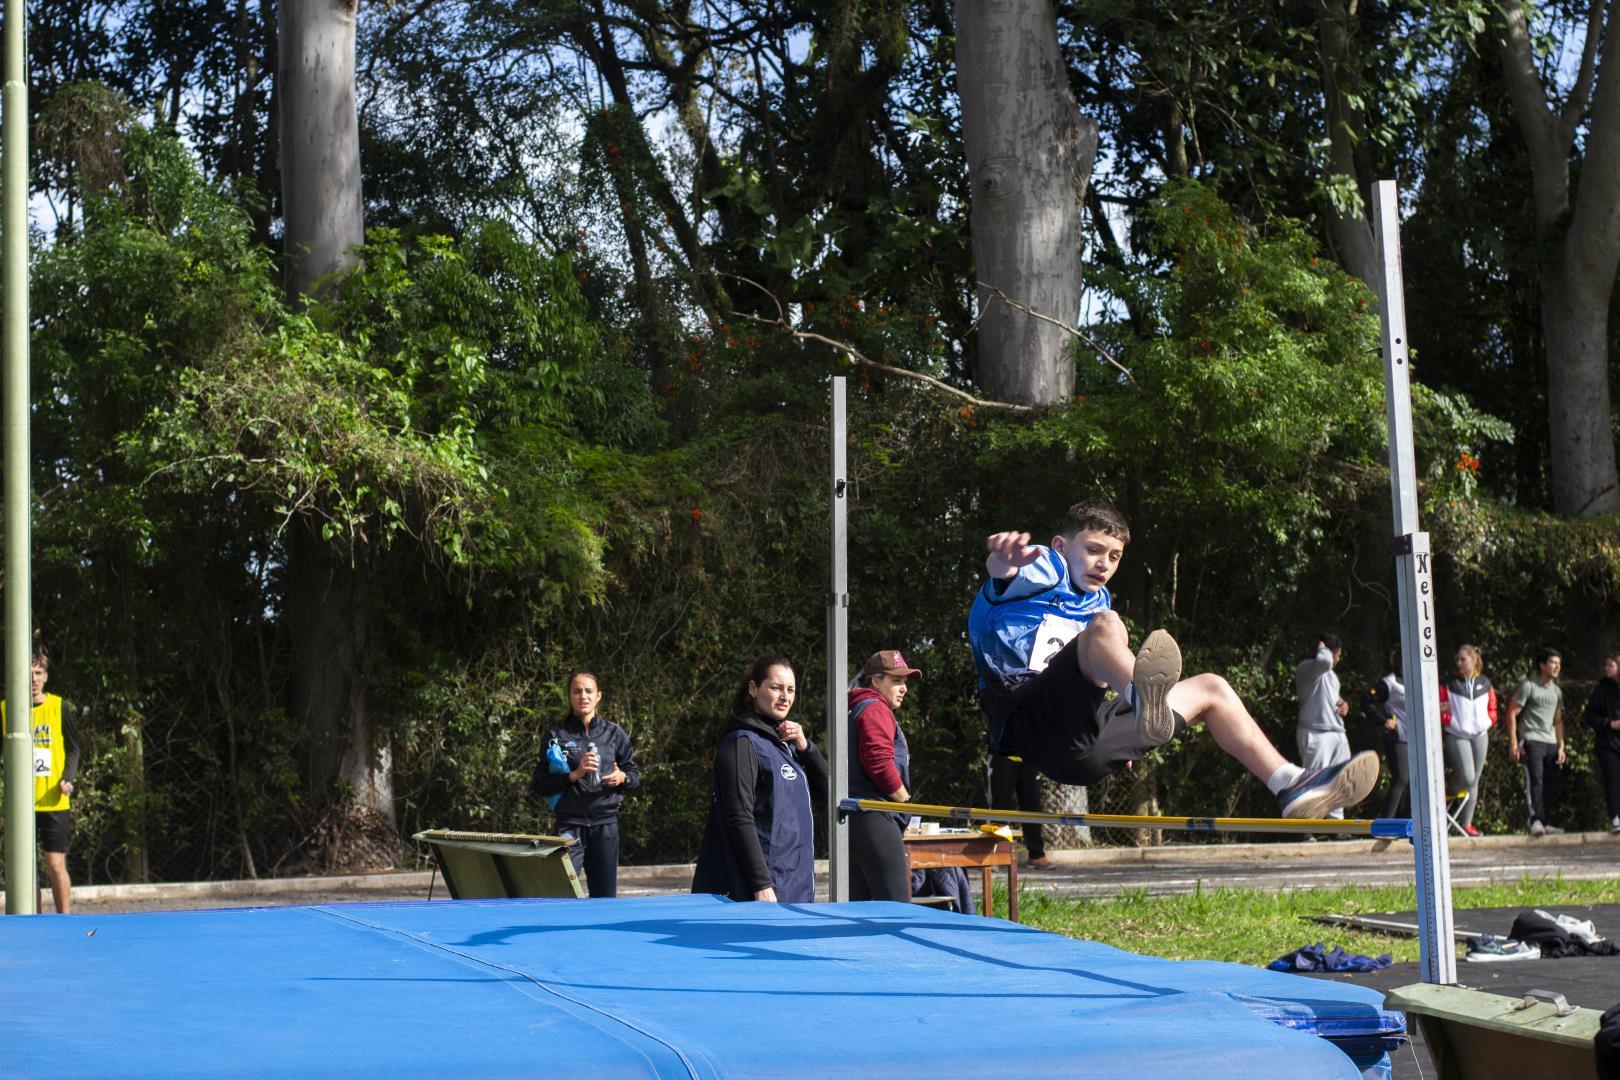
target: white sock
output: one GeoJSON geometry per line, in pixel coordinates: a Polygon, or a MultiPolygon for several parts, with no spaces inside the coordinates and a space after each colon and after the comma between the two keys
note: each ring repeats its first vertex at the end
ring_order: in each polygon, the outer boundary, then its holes
{"type": "Polygon", "coordinates": [[[1267,789],[1274,795],[1291,786],[1304,774],[1304,770],[1301,766],[1286,762],[1274,771],[1266,781],[1267,789]]]}

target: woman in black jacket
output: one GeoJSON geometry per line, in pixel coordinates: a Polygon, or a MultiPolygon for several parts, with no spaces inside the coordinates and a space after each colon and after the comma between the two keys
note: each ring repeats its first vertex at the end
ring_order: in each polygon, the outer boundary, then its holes
{"type": "Polygon", "coordinates": [[[602,697],[597,676],[587,670],[572,673],[568,681],[569,713],[547,732],[542,756],[530,785],[535,796],[545,798],[555,813],[558,832],[573,841],[568,850],[576,873],[584,872],[590,897],[615,897],[619,847],[618,815],[624,793],[639,786],[640,777],[630,736],[622,727],[596,714],[602,697]]]}
{"type": "Polygon", "coordinates": [[[787,719],[796,697],[796,676],[791,662],[781,656],[758,657],[744,677],[715,750],[714,788],[691,891],[724,894],[732,899],[808,903],[815,900],[812,790],[825,793],[828,773],[825,760],[797,722],[787,719]]]}
{"type": "Polygon", "coordinates": [[[1620,654],[1612,654],[1604,659],[1603,674],[1588,700],[1583,714],[1586,724],[1594,731],[1595,751],[1602,779],[1611,833],[1620,833],[1620,654]]]}

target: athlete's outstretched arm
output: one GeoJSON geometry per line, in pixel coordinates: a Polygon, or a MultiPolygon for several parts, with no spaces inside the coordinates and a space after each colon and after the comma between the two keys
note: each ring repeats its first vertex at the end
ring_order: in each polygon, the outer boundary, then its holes
{"type": "Polygon", "coordinates": [[[1001,579],[1014,577],[1020,568],[1034,563],[1040,557],[1040,547],[1030,545],[1030,534],[1026,532],[998,532],[987,537],[986,545],[989,552],[986,562],[987,573],[993,578],[1001,579]]]}

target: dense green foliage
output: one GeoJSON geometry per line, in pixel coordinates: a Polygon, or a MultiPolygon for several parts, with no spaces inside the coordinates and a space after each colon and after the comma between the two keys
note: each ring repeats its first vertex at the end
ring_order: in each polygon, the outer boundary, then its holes
{"type": "MultiPolygon", "coordinates": [[[[990,530],[1020,526],[1042,539],[1077,497],[1113,498],[1134,526],[1115,598],[1133,628],[1171,627],[1194,668],[1224,672],[1280,745],[1292,745],[1292,666],[1327,627],[1346,635],[1345,685],[1378,678],[1397,635],[1375,296],[1337,263],[1325,219],[1356,185],[1326,172],[1315,30],[1260,9],[1102,2],[1055,5],[1077,100],[1101,120],[1108,163],[1095,177],[1087,341],[1076,341],[1077,397],[1031,414],[973,405],[787,329],[842,342],[873,361],[977,394],[967,197],[947,4],[838,0],[787,5],[469,2],[362,6],[360,61],[368,239],[359,268],[307,310],[284,303],[274,251],[280,196],[270,98],[275,23],[160,5],[45,5],[32,43],[42,82],[40,187],[61,216],[35,256],[36,609],[58,689],[90,713],[75,878],[236,876],[339,864],[326,793],[310,791],[307,733],[289,710],[288,542],[311,527],[367,575],[381,624],[364,664],[391,755],[401,836],[422,827],[549,828],[526,794],[541,726],[563,708],[562,676],[583,665],[602,675],[606,712],[633,731],[646,781],[624,810],[628,859],[678,859],[695,850],[708,795],[706,754],[743,666],[767,649],[799,658],[800,717],[819,730],[826,703],[828,376],[850,376],[851,657],[898,646],[925,671],[903,711],[920,796],[980,801],[983,739],[963,626],[990,530]]],[[[1542,643],[1566,645],[1569,705],[1579,707],[1601,652],[1619,647],[1620,543],[1615,522],[1548,515],[1544,355],[1535,302],[1523,151],[1472,5],[1396,5],[1368,14],[1354,37],[1370,167],[1400,172],[1411,200],[1407,251],[1424,521],[1435,537],[1442,654],[1473,640],[1500,686],[1512,686],[1542,643]]],[[[1094,807],[1270,813],[1266,792],[1196,734],[1092,792],[1094,807]]],[[[1493,746],[1479,824],[1519,828],[1515,772],[1493,746]]],[[[1569,827],[1598,822],[1587,740],[1573,725],[1569,827]]]]}

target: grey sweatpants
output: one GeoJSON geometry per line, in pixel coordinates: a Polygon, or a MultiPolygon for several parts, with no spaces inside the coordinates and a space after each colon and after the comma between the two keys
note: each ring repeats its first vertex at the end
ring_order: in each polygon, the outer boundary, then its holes
{"type": "Polygon", "coordinates": [[[1453,775],[1452,787],[1447,792],[1448,796],[1466,791],[1469,795],[1456,819],[1461,826],[1471,825],[1478,798],[1478,789],[1486,757],[1488,737],[1488,731],[1471,736],[1453,735],[1448,731],[1443,734],[1444,757],[1453,775]]]}
{"type": "MultiPolygon", "coordinates": [[[[1302,765],[1307,771],[1331,766],[1350,759],[1351,755],[1348,739],[1344,731],[1325,731],[1296,729],[1296,737],[1302,765]]],[[[1345,815],[1342,808],[1329,813],[1329,817],[1343,819],[1345,815]]]]}

